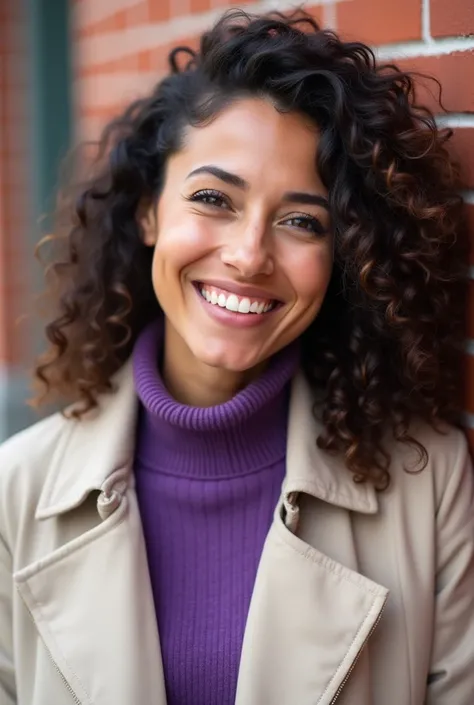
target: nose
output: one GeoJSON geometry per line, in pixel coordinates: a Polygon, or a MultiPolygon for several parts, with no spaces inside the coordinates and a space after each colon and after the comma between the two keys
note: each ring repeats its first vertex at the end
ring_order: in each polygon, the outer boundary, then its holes
{"type": "Polygon", "coordinates": [[[222,251],[221,258],[224,264],[237,270],[241,276],[248,279],[261,275],[271,275],[274,270],[274,260],[270,245],[270,239],[266,223],[254,221],[243,225],[228,235],[229,239],[222,251]]]}

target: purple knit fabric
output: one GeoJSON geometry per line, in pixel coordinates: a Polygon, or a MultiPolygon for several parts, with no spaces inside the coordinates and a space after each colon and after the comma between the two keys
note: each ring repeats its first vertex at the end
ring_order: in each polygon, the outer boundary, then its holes
{"type": "Polygon", "coordinates": [[[157,365],[162,345],[162,324],[158,322],[142,332],[134,351],[134,370],[137,393],[141,402],[135,460],[136,487],[141,514],[160,637],[168,705],[230,705],[234,703],[244,630],[259,560],[279,495],[285,470],[287,410],[289,382],[298,364],[298,345],[291,345],[276,356],[262,376],[240,392],[229,402],[210,408],[189,407],[178,403],[170,397],[161,379],[157,365]]]}

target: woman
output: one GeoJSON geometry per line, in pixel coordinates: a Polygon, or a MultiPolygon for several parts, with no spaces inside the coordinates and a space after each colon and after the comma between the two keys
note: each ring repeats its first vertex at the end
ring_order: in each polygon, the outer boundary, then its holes
{"type": "Polygon", "coordinates": [[[459,202],[444,139],[427,110],[415,106],[412,79],[393,67],[377,67],[367,46],[343,42],[308,19],[232,13],[202,37],[199,52],[174,51],[170,58],[171,72],[148,97],[135,103],[105,131],[94,174],[78,195],[49,271],[58,311],[46,330],[51,350],[35,371],[47,394],[70,399],[73,405],[6,442],[0,453],[0,700],[2,704],[236,705],[402,705],[469,705],[474,697],[474,526],[472,473],[462,432],[455,430],[460,306],[459,202]]]}

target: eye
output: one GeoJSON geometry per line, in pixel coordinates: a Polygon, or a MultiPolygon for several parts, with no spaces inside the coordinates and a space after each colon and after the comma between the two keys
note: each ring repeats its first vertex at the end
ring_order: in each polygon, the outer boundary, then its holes
{"type": "Polygon", "coordinates": [[[227,197],[222,193],[213,189],[203,189],[191,195],[188,200],[192,202],[199,202],[213,207],[230,210],[230,206],[227,197]]]}
{"type": "Polygon", "coordinates": [[[296,228],[307,233],[321,236],[327,234],[327,230],[317,218],[307,215],[293,215],[281,223],[284,225],[288,225],[293,228],[296,228]]]}

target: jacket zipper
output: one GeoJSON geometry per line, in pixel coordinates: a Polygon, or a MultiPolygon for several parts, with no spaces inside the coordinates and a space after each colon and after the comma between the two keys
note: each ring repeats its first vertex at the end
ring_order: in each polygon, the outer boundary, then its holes
{"type": "Polygon", "coordinates": [[[340,695],[351,675],[359,659],[362,652],[373,633],[377,627],[382,617],[386,603],[386,599],[374,624],[370,630],[362,645],[352,663],[344,678],[329,705],[334,705],[338,699],[340,695]]]}
{"type": "MultiPolygon", "coordinates": [[[[82,705],[82,701],[78,697],[74,690],[72,688],[62,672],[59,668],[54,659],[49,649],[42,639],[43,645],[54,668],[63,682],[66,688],[71,696],[73,700],[76,705],[82,705]]],[[[26,607],[32,621],[36,628],[36,624],[32,613],[29,607],[24,600],[22,600],[26,607]]]]}

